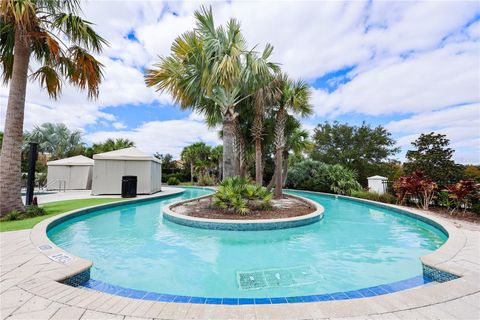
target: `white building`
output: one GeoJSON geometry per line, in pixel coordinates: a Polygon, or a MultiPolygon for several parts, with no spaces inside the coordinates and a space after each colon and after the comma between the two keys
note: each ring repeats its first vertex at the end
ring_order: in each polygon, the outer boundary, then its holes
{"type": "Polygon", "coordinates": [[[150,194],[161,191],[161,161],[151,155],[147,154],[136,148],[134,147],[93,155],[94,163],[92,191],[92,195],[107,194],[121,194],[122,180],[122,176],[137,176],[137,194],[150,194]]]}
{"type": "Polygon", "coordinates": [[[47,170],[47,190],[56,190],[60,189],[77,190],[87,190],[91,189],[94,160],[84,156],[81,155],[47,162],[48,169],[47,170]]]}
{"type": "Polygon", "coordinates": [[[383,194],[386,193],[387,185],[388,178],[386,177],[376,175],[376,176],[369,177],[367,178],[368,182],[368,187],[370,192],[374,192],[379,194],[383,194]]]}

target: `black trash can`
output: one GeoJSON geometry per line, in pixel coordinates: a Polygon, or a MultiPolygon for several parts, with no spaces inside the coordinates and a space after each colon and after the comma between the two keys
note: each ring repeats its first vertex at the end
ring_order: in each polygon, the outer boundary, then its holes
{"type": "Polygon", "coordinates": [[[129,198],[136,197],[137,195],[137,176],[123,176],[122,179],[122,192],[121,194],[122,198],[129,198]]]}

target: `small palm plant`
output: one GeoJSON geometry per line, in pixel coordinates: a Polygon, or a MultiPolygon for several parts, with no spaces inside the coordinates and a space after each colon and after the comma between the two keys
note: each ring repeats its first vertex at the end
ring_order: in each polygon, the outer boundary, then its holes
{"type": "Polygon", "coordinates": [[[226,179],[220,186],[213,197],[213,204],[227,212],[233,213],[246,214],[250,213],[251,209],[267,209],[271,207],[272,192],[268,192],[266,188],[259,185],[249,183],[246,179],[237,176],[226,179]]]}

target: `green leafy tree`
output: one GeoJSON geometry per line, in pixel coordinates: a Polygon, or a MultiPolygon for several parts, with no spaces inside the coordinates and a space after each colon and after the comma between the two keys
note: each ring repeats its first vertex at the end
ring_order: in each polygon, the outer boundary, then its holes
{"type": "Polygon", "coordinates": [[[308,84],[302,81],[294,81],[290,79],[285,75],[280,75],[281,87],[281,94],[278,101],[278,108],[276,109],[275,124],[275,129],[274,133],[275,139],[274,143],[275,147],[275,184],[274,197],[278,199],[283,197],[282,186],[283,188],[283,174],[282,176],[284,151],[286,146],[285,137],[285,129],[288,116],[288,112],[304,117],[312,113],[313,109],[309,101],[311,93],[308,84]]]}
{"type": "Polygon", "coordinates": [[[1,0],[0,5],[0,61],[3,81],[9,84],[9,91],[0,164],[0,217],[13,210],[24,211],[21,196],[21,156],[26,89],[29,70],[35,68],[30,78],[38,81],[51,97],[55,99],[59,97],[62,87],[62,78],[81,89],[86,89],[90,98],[97,98],[102,77],[102,65],[88,51],[99,53],[107,42],[95,32],[90,23],[79,16],[80,10],[80,0],[1,0]],[[35,61],[30,65],[30,60],[35,61]]]}
{"type": "Polygon", "coordinates": [[[162,161],[162,171],[165,173],[173,173],[177,168],[177,164],[172,155],[167,153],[168,154],[161,154],[157,152],[153,156],[162,161]]]}
{"type": "Polygon", "coordinates": [[[35,127],[29,135],[29,141],[33,141],[39,143],[39,151],[50,154],[52,159],[58,159],[78,155],[82,153],[84,149],[84,144],[81,139],[81,132],[78,130],[70,130],[65,124],[59,123],[55,124],[51,123],[45,123],[40,126],[35,127]]]}
{"type": "Polygon", "coordinates": [[[365,123],[360,126],[352,126],[347,123],[343,124],[336,121],[332,123],[327,122],[318,125],[314,132],[313,141],[315,145],[312,154],[313,159],[329,164],[340,164],[345,167],[357,171],[359,182],[366,186],[368,176],[382,174],[388,168],[385,164],[391,161],[390,158],[400,151],[399,147],[395,147],[395,141],[387,130],[381,126],[373,128],[365,123]]]}
{"type": "MultiPolygon", "coordinates": [[[[182,109],[192,109],[205,116],[209,125],[221,124],[223,133],[223,174],[224,178],[233,176],[238,173],[235,169],[235,139],[238,129],[238,106],[243,99],[247,98],[243,93],[248,82],[248,75],[251,69],[247,67],[251,50],[247,49],[246,41],[241,32],[239,22],[231,18],[225,26],[215,26],[213,17],[212,10],[203,7],[195,12],[196,26],[194,30],[184,33],[175,40],[172,46],[171,55],[167,57],[161,57],[159,62],[146,72],[146,84],[159,90],[170,92],[182,109]]],[[[270,56],[272,46],[267,46],[264,51],[265,56],[270,56]]],[[[269,68],[263,68],[257,70],[269,71],[269,68]]]]}
{"type": "Polygon", "coordinates": [[[452,183],[460,179],[462,174],[461,169],[452,159],[454,152],[454,150],[448,146],[450,142],[445,135],[432,132],[427,134],[421,134],[418,139],[411,143],[414,149],[406,152],[406,161],[404,165],[405,172],[409,174],[419,170],[438,184],[444,185],[452,183]]]}
{"type": "Polygon", "coordinates": [[[85,151],[86,156],[91,157],[96,154],[106,152],[123,149],[133,147],[135,147],[135,143],[132,141],[128,139],[124,138],[118,138],[114,140],[110,138],[105,141],[100,143],[96,143],[94,144],[85,151]]]}

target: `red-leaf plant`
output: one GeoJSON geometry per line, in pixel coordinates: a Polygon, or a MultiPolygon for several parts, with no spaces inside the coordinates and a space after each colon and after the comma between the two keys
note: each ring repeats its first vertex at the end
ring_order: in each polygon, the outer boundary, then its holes
{"type": "Polygon", "coordinates": [[[438,185],[426,176],[422,171],[414,171],[411,175],[407,176],[403,176],[394,182],[393,186],[397,196],[399,204],[403,204],[407,198],[414,198],[417,206],[421,206],[422,210],[423,209],[428,211],[429,205],[433,198],[438,185]]]}
{"type": "Polygon", "coordinates": [[[468,206],[469,201],[472,196],[476,196],[478,185],[472,180],[461,180],[454,184],[447,186],[447,190],[449,194],[449,198],[453,200],[455,204],[454,208],[449,212],[451,216],[454,212],[454,211],[463,207],[464,214],[468,206]]]}

